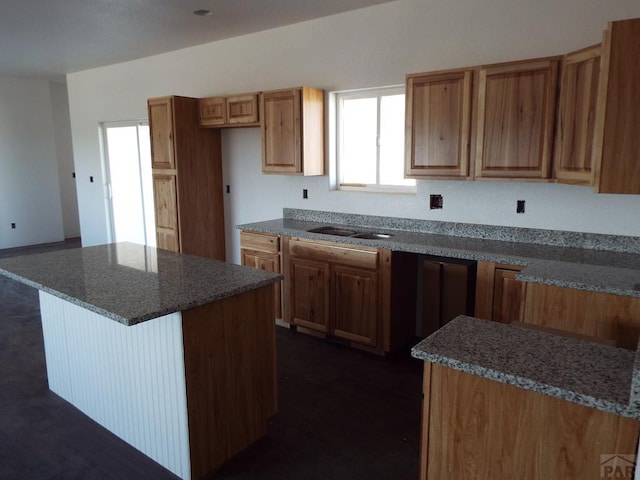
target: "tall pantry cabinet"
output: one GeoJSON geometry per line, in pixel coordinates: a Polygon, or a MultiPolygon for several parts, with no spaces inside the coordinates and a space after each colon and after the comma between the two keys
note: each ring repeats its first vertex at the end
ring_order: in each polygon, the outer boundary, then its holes
{"type": "Polygon", "coordinates": [[[159,248],[217,259],[225,261],[224,220],[220,131],[216,129],[204,129],[199,127],[198,100],[194,98],[170,96],[148,99],[148,111],[151,136],[152,166],[157,242],[159,248]]]}

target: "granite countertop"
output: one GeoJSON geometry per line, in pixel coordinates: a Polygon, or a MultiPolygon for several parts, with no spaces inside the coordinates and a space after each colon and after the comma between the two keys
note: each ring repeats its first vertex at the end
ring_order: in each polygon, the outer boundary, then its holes
{"type": "Polygon", "coordinates": [[[464,316],[459,316],[412,348],[413,357],[479,376],[622,416],[640,419],[640,384],[639,353],[628,350],[552,333],[464,316]]]}
{"type": "Polygon", "coordinates": [[[391,250],[446,257],[525,266],[516,278],[525,281],[640,298],[640,237],[619,236],[455,223],[288,209],[284,209],[283,218],[236,226],[239,229],[357,245],[372,246],[391,250]],[[391,234],[389,238],[371,240],[367,239],[313,233],[308,230],[329,225],[366,232],[375,232],[391,234]]]}
{"type": "Polygon", "coordinates": [[[171,313],[202,305],[270,284],[282,278],[281,275],[201,257],[177,253],[127,242],[0,259],[0,273],[11,278],[129,326],[171,313]]]}

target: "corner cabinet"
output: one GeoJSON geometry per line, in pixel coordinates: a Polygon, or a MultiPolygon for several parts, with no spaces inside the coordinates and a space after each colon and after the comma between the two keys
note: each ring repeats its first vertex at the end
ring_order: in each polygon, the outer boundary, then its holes
{"type": "Polygon", "coordinates": [[[469,157],[471,122],[472,83],[473,73],[471,69],[438,72],[408,75],[406,79],[405,164],[405,178],[467,178],[469,174],[469,157]]]}
{"type": "Polygon", "coordinates": [[[148,99],[148,110],[151,140],[152,166],[157,242],[158,248],[223,260],[225,259],[225,245],[222,188],[221,148],[219,131],[200,129],[198,118],[198,99],[174,96],[148,99]]]}
{"type": "Polygon", "coordinates": [[[264,92],[261,95],[262,129],[262,172],[268,174],[309,175],[325,175],[324,150],[324,90],[307,87],[264,92]]]}
{"type": "Polygon", "coordinates": [[[640,18],[611,22],[605,32],[602,47],[601,72],[599,80],[599,87],[594,139],[594,181],[596,192],[604,193],[640,194],[640,103],[640,18]]]}
{"type": "Polygon", "coordinates": [[[292,325],[345,340],[352,344],[379,353],[389,351],[389,327],[391,311],[391,252],[383,249],[304,239],[284,237],[285,267],[285,288],[286,318],[292,325]]]}
{"type": "Polygon", "coordinates": [[[497,179],[503,178],[516,179],[550,179],[553,146],[554,122],[559,57],[551,57],[518,62],[505,63],[481,67],[478,71],[478,76],[475,154],[475,177],[497,179]]]}
{"type": "MultiPolygon", "coordinates": [[[[241,265],[248,266],[270,272],[281,273],[281,240],[280,236],[276,235],[244,231],[240,231],[241,265]]],[[[275,315],[276,319],[282,319],[282,291],[281,282],[274,284],[275,306],[275,315]]]]}

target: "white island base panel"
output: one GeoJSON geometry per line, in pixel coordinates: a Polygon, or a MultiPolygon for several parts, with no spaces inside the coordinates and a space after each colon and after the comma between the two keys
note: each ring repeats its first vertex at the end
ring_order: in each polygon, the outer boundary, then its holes
{"type": "Polygon", "coordinates": [[[190,478],[190,464],[182,328],[182,318],[180,312],[167,315],[133,326],[126,326],[40,290],[40,302],[49,388],[101,425],[184,480],[190,478]]]}

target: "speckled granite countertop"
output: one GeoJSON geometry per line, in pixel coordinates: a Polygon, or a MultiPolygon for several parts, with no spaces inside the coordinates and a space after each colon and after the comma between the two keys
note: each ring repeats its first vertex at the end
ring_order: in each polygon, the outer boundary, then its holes
{"type": "Polygon", "coordinates": [[[282,278],[280,275],[200,257],[176,253],[131,243],[119,243],[0,259],[0,273],[126,325],[133,325],[167,314],[202,305],[270,284],[282,278]]]}
{"type": "Polygon", "coordinates": [[[411,349],[413,357],[479,376],[619,415],[640,419],[640,405],[638,393],[638,353],[628,350],[540,331],[460,315],[411,349]]]}
{"type": "Polygon", "coordinates": [[[289,209],[285,209],[283,218],[237,226],[240,229],[358,245],[373,246],[392,250],[447,257],[526,266],[517,276],[519,280],[640,298],[640,237],[619,236],[545,230],[430,221],[289,209]],[[313,233],[307,230],[329,225],[355,229],[361,232],[378,232],[392,234],[390,238],[373,240],[313,233]]]}

